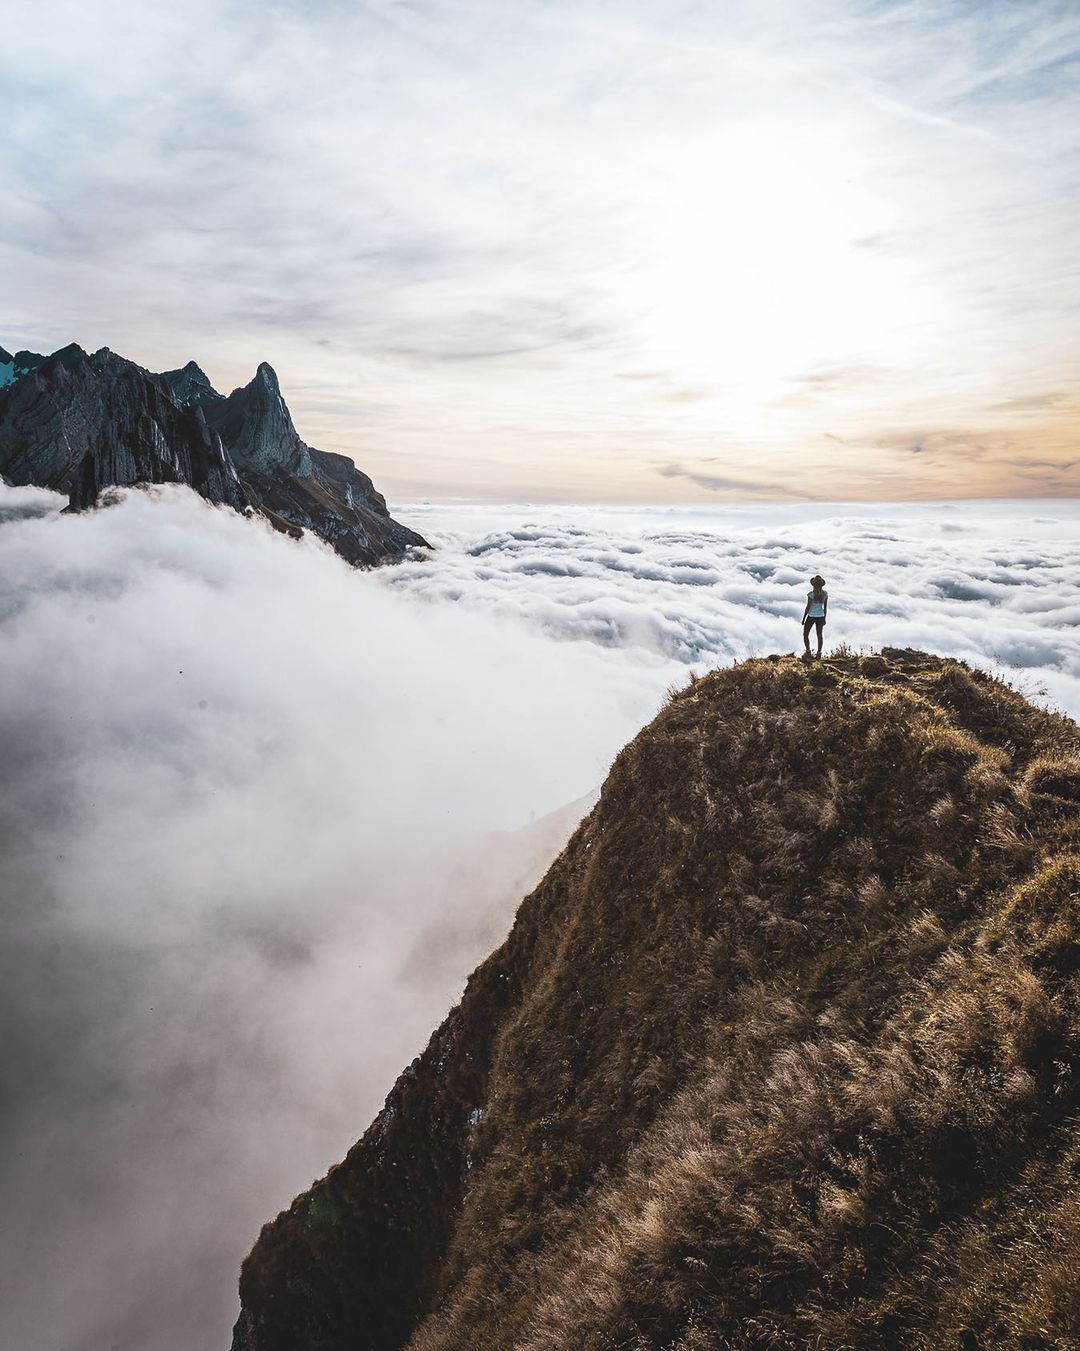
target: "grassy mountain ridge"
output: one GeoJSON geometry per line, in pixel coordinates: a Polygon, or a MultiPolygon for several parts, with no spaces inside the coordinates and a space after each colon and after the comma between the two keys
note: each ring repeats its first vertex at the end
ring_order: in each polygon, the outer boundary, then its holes
{"type": "Polygon", "coordinates": [[[395,1087],[382,1114],[345,1160],[264,1231],[243,1270],[236,1351],[492,1348],[945,1348],[1070,1346],[1080,1337],[1077,1052],[1080,1035],[1080,743],[1075,725],[957,662],[889,649],[808,666],[788,659],[753,660],[690,683],[616,759],[598,804],[520,911],[508,940],[472,976],[461,1002],[395,1087]]]}

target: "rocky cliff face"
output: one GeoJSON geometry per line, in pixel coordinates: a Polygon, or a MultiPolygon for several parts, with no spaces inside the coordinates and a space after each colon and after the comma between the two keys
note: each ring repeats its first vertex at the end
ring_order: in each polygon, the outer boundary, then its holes
{"type": "Polygon", "coordinates": [[[234,1351],[462,1351],[755,1348],[963,1351],[1076,1346],[1080,1325],[1080,1132],[1080,741],[1075,725],[956,663],[890,651],[805,667],[787,658],[752,661],[690,684],[616,760],[599,803],[519,913],[509,939],[471,976],[462,1001],[397,1083],[380,1115],[344,1161],[264,1230],[243,1269],[234,1351]]]}
{"type": "Polygon", "coordinates": [[[211,502],[265,515],[276,527],[298,534],[306,528],[329,542],[346,560],[362,566],[400,557],[408,547],[426,544],[420,536],[393,521],[370,479],[344,457],[314,450],[298,437],[272,368],[264,362],[251,383],[226,397],[217,392],[195,362],[157,376],[105,349],[90,355],[73,344],[45,358],[25,351],[11,356],[0,348],[0,472],[11,484],[41,486],[68,493],[72,510],[94,506],[106,487],[165,482],[185,483],[211,502]]]}

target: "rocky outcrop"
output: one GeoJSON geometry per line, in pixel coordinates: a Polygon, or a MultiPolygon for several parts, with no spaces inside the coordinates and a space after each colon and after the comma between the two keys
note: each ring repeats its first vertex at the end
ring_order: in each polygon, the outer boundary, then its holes
{"type": "Polygon", "coordinates": [[[72,344],[31,367],[0,394],[0,473],[15,486],[34,485],[68,493],[73,510],[93,506],[103,488],[141,483],[171,482],[188,484],[208,500],[242,510],[253,505],[219,436],[209,428],[201,408],[177,404],[165,380],[104,349],[91,355],[72,344]]]}
{"type": "Polygon", "coordinates": [[[195,362],[162,374],[152,373],[106,349],[90,354],[73,344],[45,358],[25,351],[12,356],[0,349],[0,474],[13,485],[35,485],[67,493],[73,511],[92,507],[108,487],[167,482],[187,484],[209,501],[244,512],[258,512],[290,534],[310,530],[356,566],[400,558],[408,547],[425,545],[423,538],[393,520],[370,479],[344,457],[311,449],[299,438],[271,366],[261,363],[251,384],[221,396],[195,362]]]}
{"type": "Polygon", "coordinates": [[[212,408],[224,402],[226,398],[214,389],[209,379],[193,359],[182,368],[163,372],[162,377],[168,384],[174,399],[179,403],[186,406],[197,405],[212,408]]]}
{"type": "Polygon", "coordinates": [[[213,406],[209,417],[236,461],[243,469],[260,474],[271,474],[278,470],[303,478],[309,477],[312,471],[310,451],[297,434],[273,369],[265,362],[259,365],[255,377],[248,385],[233,391],[228,398],[213,406]]]}
{"type": "Polygon", "coordinates": [[[264,1229],[242,1271],[234,1351],[705,1351],[721,1348],[858,1348],[863,1351],[1030,1351],[1078,1345],[1080,1206],[1080,742],[1075,725],[957,662],[891,649],[807,666],[788,658],[758,659],[690,683],[617,758],[597,805],[520,911],[507,941],[471,976],[461,1002],[394,1087],[383,1110],[345,1160],[264,1229]]]}
{"type": "Polygon", "coordinates": [[[6,349],[0,348],[0,387],[13,382],[22,376],[36,369],[48,359],[44,355],[23,350],[13,354],[8,353],[6,349]]]}

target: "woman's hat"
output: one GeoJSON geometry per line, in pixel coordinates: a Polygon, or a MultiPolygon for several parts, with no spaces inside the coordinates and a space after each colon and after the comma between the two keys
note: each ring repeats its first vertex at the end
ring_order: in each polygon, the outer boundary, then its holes
{"type": "Polygon", "coordinates": [[[810,580],[812,585],[819,586],[823,586],[825,583],[825,579],[819,575],[815,575],[810,580]]]}

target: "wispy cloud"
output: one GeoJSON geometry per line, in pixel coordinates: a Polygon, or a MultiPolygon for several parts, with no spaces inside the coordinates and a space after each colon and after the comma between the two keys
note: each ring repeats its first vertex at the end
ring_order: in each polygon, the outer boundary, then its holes
{"type": "MultiPolygon", "coordinates": [[[[830,430],[844,439],[822,471],[826,495],[1028,490],[1004,461],[928,481],[903,455],[868,474],[866,450],[880,427],[1009,429],[1051,457],[1069,458],[1045,431],[1046,397],[1075,385],[1080,279],[1073,264],[1080,119],[1080,26],[1073,5],[994,6],[777,0],[693,8],[674,1],[497,5],[494,0],[220,5],[198,0],[170,9],[42,0],[7,27],[0,59],[0,106],[7,132],[0,156],[7,345],[106,344],[158,368],[198,356],[222,386],[239,383],[262,356],[277,365],[308,440],[356,454],[390,491],[649,497],[658,452],[676,457],[691,471],[719,445],[737,445],[773,489],[793,480],[805,450],[830,430]],[[647,369],[669,372],[670,387],[618,378],[647,369]]],[[[683,477],[680,492],[712,491],[683,477]]]]}
{"type": "Polygon", "coordinates": [[[680,463],[669,463],[658,468],[656,472],[662,477],[670,479],[684,479],[709,492],[730,494],[747,498],[777,496],[788,498],[809,498],[815,496],[792,484],[763,480],[756,480],[721,474],[704,469],[690,470],[680,463]]]}

